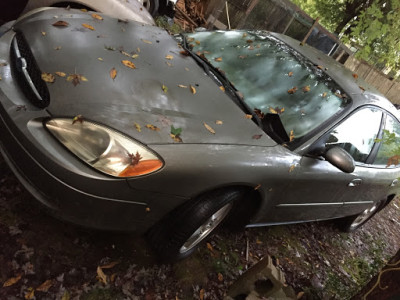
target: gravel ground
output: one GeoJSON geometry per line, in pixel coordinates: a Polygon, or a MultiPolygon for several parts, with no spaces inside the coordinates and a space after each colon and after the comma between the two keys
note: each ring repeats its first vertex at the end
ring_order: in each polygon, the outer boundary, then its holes
{"type": "MultiPolygon", "coordinates": [[[[211,238],[209,242],[187,259],[172,265],[158,265],[142,238],[120,233],[87,230],[57,220],[44,213],[7,167],[0,155],[0,299],[176,299],[222,299],[230,285],[247,269],[266,255],[272,256],[276,265],[284,271],[287,283],[304,299],[349,299],[358,293],[400,248],[400,201],[396,199],[361,229],[351,234],[340,233],[332,222],[323,222],[253,229],[248,229],[238,233],[221,232],[211,238]]],[[[399,285],[399,279],[394,279],[393,284],[399,285]]]]}

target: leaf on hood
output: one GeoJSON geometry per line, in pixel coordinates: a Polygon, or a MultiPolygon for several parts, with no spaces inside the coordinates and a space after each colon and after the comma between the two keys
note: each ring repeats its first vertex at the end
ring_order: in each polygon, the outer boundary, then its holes
{"type": "Polygon", "coordinates": [[[166,55],[165,58],[169,60],[173,60],[174,57],[171,55],[166,55]]]}
{"type": "Polygon", "coordinates": [[[131,54],[125,51],[121,50],[120,49],[120,53],[126,56],[134,59],[138,57],[140,56],[137,54],[131,54]]]}
{"type": "Polygon", "coordinates": [[[287,74],[289,75],[287,76],[292,77],[294,73],[292,71],[287,74]]]}
{"type": "Polygon", "coordinates": [[[90,30],[94,31],[95,29],[92,25],[85,23],[83,23],[82,26],[90,30]]]}
{"type": "Polygon", "coordinates": [[[101,266],[99,267],[103,269],[108,269],[112,268],[116,265],[120,263],[119,261],[116,261],[112,262],[108,264],[101,266]]]}
{"type": "MultiPolygon", "coordinates": [[[[131,166],[133,166],[137,165],[142,158],[142,157],[137,150],[136,154],[130,153],[128,153],[128,156],[131,161],[131,166]]],[[[105,267],[100,267],[103,268],[105,267]]]]}
{"type": "Polygon", "coordinates": [[[168,89],[168,87],[163,84],[162,87],[163,92],[166,93],[167,93],[168,89]]]}
{"type": "Polygon", "coordinates": [[[107,277],[106,275],[102,270],[100,266],[98,266],[97,269],[97,277],[99,281],[105,284],[107,284],[107,277]]]}
{"type": "Polygon", "coordinates": [[[289,173],[293,172],[296,166],[294,165],[295,164],[291,165],[289,169],[289,173]]]}
{"type": "Polygon", "coordinates": [[[358,79],[358,75],[355,73],[352,74],[353,78],[358,79]]]}
{"type": "Polygon", "coordinates": [[[225,87],[223,86],[219,86],[219,89],[224,92],[225,92],[225,87]]]}
{"type": "Polygon", "coordinates": [[[72,125],[76,123],[77,122],[81,123],[81,125],[84,121],[84,119],[82,115],[80,114],[76,116],[75,116],[72,121],[72,125]]]}
{"type": "Polygon", "coordinates": [[[46,36],[46,32],[45,31],[41,31],[41,35],[44,36],[46,36]]]}
{"type": "Polygon", "coordinates": [[[35,289],[38,291],[43,292],[47,292],[49,289],[53,284],[53,280],[49,279],[50,280],[47,280],[40,285],[40,286],[35,289]]]}
{"type": "Polygon", "coordinates": [[[135,121],[134,125],[135,129],[139,132],[141,132],[141,126],[137,123],[135,121]]]}
{"type": "Polygon", "coordinates": [[[141,41],[147,44],[152,44],[152,42],[148,40],[144,39],[140,39],[143,40],[141,41]]]}
{"type": "Polygon", "coordinates": [[[240,55],[238,56],[240,59],[244,59],[248,57],[248,55],[240,55]]]}
{"type": "Polygon", "coordinates": [[[21,279],[22,275],[23,274],[19,274],[18,276],[10,278],[4,282],[3,287],[6,287],[11,286],[18,282],[21,279]]]}
{"type": "Polygon", "coordinates": [[[211,133],[214,134],[216,133],[214,129],[209,125],[207,123],[203,122],[204,127],[211,133]]]}
{"type": "Polygon", "coordinates": [[[285,108],[281,108],[277,107],[274,108],[270,107],[269,110],[272,114],[282,114],[285,110],[285,108]]]}
{"type": "Polygon", "coordinates": [[[327,92],[324,92],[322,95],[323,99],[324,98],[327,96],[327,92]]]}
{"type": "Polygon", "coordinates": [[[154,131],[160,131],[160,128],[157,127],[151,124],[147,124],[146,127],[147,128],[154,131]]]}
{"type": "Polygon", "coordinates": [[[176,135],[170,134],[170,137],[176,142],[182,143],[183,141],[179,135],[176,135]]]}
{"type": "Polygon", "coordinates": [[[245,118],[248,119],[252,119],[253,116],[250,114],[245,114],[245,118]]]}
{"type": "Polygon", "coordinates": [[[55,46],[54,49],[55,50],[57,51],[62,49],[62,47],[60,46],[55,46]]]}
{"type": "Polygon", "coordinates": [[[192,94],[196,94],[197,90],[196,92],[196,88],[191,85],[190,86],[190,90],[192,94]]]}
{"type": "Polygon", "coordinates": [[[122,60],[121,62],[127,67],[132,69],[136,69],[136,67],[134,63],[128,60],[122,60]]]}
{"type": "Polygon", "coordinates": [[[294,140],[295,136],[294,134],[294,130],[292,130],[291,129],[289,138],[290,140],[289,139],[290,142],[294,140]]]}
{"type": "Polygon", "coordinates": [[[53,74],[45,72],[44,71],[41,75],[42,80],[49,83],[54,83],[55,81],[55,76],[53,74]]]}
{"type": "Polygon", "coordinates": [[[180,84],[178,84],[178,87],[183,88],[188,88],[188,86],[180,84]]]}
{"type": "Polygon", "coordinates": [[[53,26],[58,27],[65,27],[69,26],[69,23],[65,21],[60,20],[52,24],[53,26]]]}
{"type": "Polygon", "coordinates": [[[290,94],[294,94],[297,90],[297,87],[293,87],[293,88],[288,90],[287,92],[290,94]]]}
{"type": "Polygon", "coordinates": [[[218,57],[213,59],[217,62],[221,62],[222,61],[222,57],[218,57]]]}
{"type": "Polygon", "coordinates": [[[94,13],[90,15],[92,16],[92,18],[99,20],[103,20],[103,17],[95,13],[94,13]]]}
{"type": "Polygon", "coordinates": [[[216,120],[215,123],[217,125],[222,125],[223,123],[224,122],[220,120],[216,120]]]}
{"type": "Polygon", "coordinates": [[[252,139],[256,139],[257,140],[261,138],[262,136],[262,134],[256,134],[252,136],[252,139]]]}
{"type": "Polygon", "coordinates": [[[62,72],[58,72],[60,71],[54,73],[56,74],[56,75],[60,77],[65,77],[66,75],[66,73],[62,72]]]}
{"type": "Polygon", "coordinates": [[[27,292],[24,297],[26,300],[30,300],[34,298],[34,292],[35,290],[31,287],[29,287],[27,291],[27,292]]]}
{"type": "Polygon", "coordinates": [[[117,71],[114,66],[110,71],[109,74],[112,80],[113,78],[113,81],[116,77],[117,75],[117,71]]]}
{"type": "Polygon", "coordinates": [[[111,51],[115,51],[117,49],[115,47],[111,46],[104,45],[104,48],[107,50],[111,51]]]}
{"type": "Polygon", "coordinates": [[[98,60],[103,62],[105,60],[103,58],[99,57],[97,58],[98,60]]]}
{"type": "Polygon", "coordinates": [[[302,89],[303,92],[309,92],[310,91],[310,87],[308,84],[306,87],[305,85],[302,89]]]}
{"type": "Polygon", "coordinates": [[[72,81],[73,85],[76,86],[81,83],[79,82],[82,81],[88,81],[88,79],[84,76],[83,75],[74,73],[75,74],[71,74],[67,77],[67,81],[72,81]]]}

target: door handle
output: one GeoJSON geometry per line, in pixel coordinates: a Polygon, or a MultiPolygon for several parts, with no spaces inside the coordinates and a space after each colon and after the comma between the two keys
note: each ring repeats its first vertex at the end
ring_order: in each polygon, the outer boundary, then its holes
{"type": "Polygon", "coordinates": [[[397,178],[393,180],[390,186],[396,186],[399,182],[399,181],[397,178]]]}
{"type": "Polygon", "coordinates": [[[353,179],[348,185],[349,187],[353,187],[358,186],[362,184],[362,179],[353,179]]]}

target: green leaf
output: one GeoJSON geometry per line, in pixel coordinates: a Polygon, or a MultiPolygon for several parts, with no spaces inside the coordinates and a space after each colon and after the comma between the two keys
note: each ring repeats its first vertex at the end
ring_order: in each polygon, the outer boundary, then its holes
{"type": "Polygon", "coordinates": [[[175,128],[172,124],[171,126],[171,134],[176,135],[174,136],[179,136],[181,134],[182,130],[182,128],[175,128]]]}

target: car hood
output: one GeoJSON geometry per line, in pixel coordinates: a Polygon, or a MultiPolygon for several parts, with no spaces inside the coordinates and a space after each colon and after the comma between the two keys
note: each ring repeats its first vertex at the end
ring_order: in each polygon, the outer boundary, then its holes
{"type": "Polygon", "coordinates": [[[170,136],[171,126],[182,129],[181,138],[184,143],[201,143],[240,144],[266,146],[277,145],[253,121],[246,118],[246,114],[232,100],[204,71],[193,59],[180,53],[182,50],[175,39],[162,29],[149,25],[133,22],[126,22],[101,15],[102,20],[91,13],[83,13],[76,10],[55,9],[36,13],[18,21],[14,26],[14,30],[21,32],[25,37],[42,72],[52,74],[56,80],[47,83],[50,93],[50,104],[46,109],[54,117],[82,115],[86,119],[101,123],[124,133],[146,144],[176,143],[170,136]]]}

